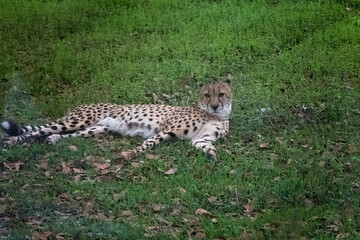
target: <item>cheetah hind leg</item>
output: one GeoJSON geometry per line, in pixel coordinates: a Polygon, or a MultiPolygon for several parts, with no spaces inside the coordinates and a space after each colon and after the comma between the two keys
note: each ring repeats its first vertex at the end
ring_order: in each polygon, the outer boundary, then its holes
{"type": "Polygon", "coordinates": [[[85,137],[89,137],[94,135],[97,134],[107,133],[109,131],[107,126],[101,125],[102,124],[99,124],[92,126],[80,131],[74,132],[76,133],[66,134],[53,134],[49,136],[45,139],[45,142],[49,144],[54,144],[61,140],[62,139],[72,137],[80,137],[78,136],[85,137]]]}
{"type": "Polygon", "coordinates": [[[17,141],[18,136],[9,136],[5,135],[1,138],[0,142],[0,146],[3,148],[7,148],[12,145],[15,145],[17,141]]]}

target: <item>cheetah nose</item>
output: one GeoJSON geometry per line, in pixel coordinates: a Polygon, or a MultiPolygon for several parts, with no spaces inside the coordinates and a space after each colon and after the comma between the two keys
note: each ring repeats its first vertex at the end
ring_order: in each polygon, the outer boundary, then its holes
{"type": "Polygon", "coordinates": [[[211,105],[211,107],[215,112],[219,106],[220,105],[211,105]]]}

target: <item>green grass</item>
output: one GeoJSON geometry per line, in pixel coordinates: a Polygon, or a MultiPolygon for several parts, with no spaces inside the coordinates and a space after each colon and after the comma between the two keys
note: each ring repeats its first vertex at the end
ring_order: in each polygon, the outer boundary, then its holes
{"type": "Polygon", "coordinates": [[[200,232],[205,233],[207,239],[221,238],[246,239],[357,239],[360,234],[360,180],[359,176],[360,164],[359,144],[360,138],[360,1],[260,1],[172,1],[158,0],[48,1],[2,0],[0,4],[0,102],[4,118],[12,118],[23,124],[43,124],[46,118],[56,119],[78,105],[95,102],[134,103],[164,103],[184,106],[196,102],[196,86],[198,82],[210,82],[231,75],[233,79],[234,109],[231,116],[229,137],[216,142],[220,161],[210,162],[186,141],[167,142],[149,152],[159,159],[147,159],[143,154],[135,160],[141,167],[126,163],[115,173],[117,162],[115,156],[122,149],[132,148],[141,142],[140,138],[115,136],[98,139],[68,139],[55,146],[36,144],[11,148],[0,152],[0,238],[16,239],[49,234],[50,240],[62,235],[66,239],[160,239],[198,237],[200,232]],[[111,161],[110,173],[102,175],[92,163],[105,163],[106,159],[111,161]],[[63,163],[84,172],[77,181],[75,172],[63,173],[63,163]],[[194,214],[199,207],[209,211],[211,216],[194,214]],[[5,167],[22,161],[19,172],[5,167]],[[165,171],[177,167],[177,173],[166,176],[165,171]],[[70,151],[69,145],[77,145],[77,151],[70,151]],[[171,96],[169,100],[162,98],[163,92],[171,96]],[[260,148],[261,143],[268,143],[268,148],[260,148]],[[207,199],[216,196],[215,203],[207,199]]]}

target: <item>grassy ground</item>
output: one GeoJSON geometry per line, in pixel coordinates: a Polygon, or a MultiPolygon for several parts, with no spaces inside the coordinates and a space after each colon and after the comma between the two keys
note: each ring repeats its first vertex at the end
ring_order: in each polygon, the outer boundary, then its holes
{"type": "Polygon", "coordinates": [[[134,147],[142,141],[138,138],[111,136],[94,139],[68,139],[55,146],[39,144],[11,148],[0,153],[0,237],[22,240],[25,236],[43,239],[140,239],[145,238],[166,239],[170,238],[223,239],[354,239],[360,237],[359,139],[360,129],[360,1],[283,1],[279,0],[237,1],[177,1],[155,0],[50,1],[4,0],[0,2],[1,63],[0,68],[0,109],[5,117],[11,117],[21,123],[32,124],[44,123],[46,118],[56,119],[77,105],[94,102],[135,103],[161,103],[186,106],[196,100],[196,82],[208,82],[231,75],[233,79],[234,105],[228,137],[217,142],[219,162],[210,162],[186,141],[165,143],[130,163],[118,163],[114,157],[120,150],[134,147]],[[166,171],[177,168],[173,175],[166,171]],[[165,92],[171,99],[163,98],[165,92]]]}

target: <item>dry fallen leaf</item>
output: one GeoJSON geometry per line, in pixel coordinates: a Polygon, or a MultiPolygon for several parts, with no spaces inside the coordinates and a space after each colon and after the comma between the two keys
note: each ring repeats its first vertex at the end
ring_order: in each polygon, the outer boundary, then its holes
{"type": "Polygon", "coordinates": [[[84,170],[76,168],[73,168],[74,173],[84,173],[84,170]]]}
{"type": "Polygon", "coordinates": [[[172,98],[167,94],[163,93],[165,94],[162,94],[163,97],[167,99],[168,99],[172,98]]]}
{"type": "Polygon", "coordinates": [[[28,217],[26,220],[26,224],[32,227],[37,227],[43,224],[43,222],[36,219],[33,218],[35,217],[28,217]]]}
{"type": "Polygon", "coordinates": [[[86,159],[83,160],[90,162],[94,162],[96,159],[94,156],[90,155],[84,158],[86,159]]]}
{"type": "Polygon", "coordinates": [[[40,168],[47,170],[46,169],[48,168],[48,164],[47,160],[43,160],[45,159],[41,160],[40,165],[39,164],[40,168]]]}
{"type": "Polygon", "coordinates": [[[99,169],[103,170],[109,168],[110,167],[110,163],[106,163],[101,165],[100,164],[99,169]]]}
{"type": "Polygon", "coordinates": [[[70,198],[68,194],[64,193],[63,193],[58,196],[58,197],[63,200],[68,200],[70,198]]]}
{"type": "Polygon", "coordinates": [[[56,240],[59,240],[64,239],[65,234],[63,233],[58,233],[56,236],[56,240]]]}
{"type": "Polygon", "coordinates": [[[179,191],[183,194],[187,193],[186,192],[186,190],[184,188],[180,187],[178,187],[179,191]]]}
{"type": "Polygon", "coordinates": [[[246,229],[244,229],[241,235],[241,239],[243,240],[247,240],[251,239],[249,235],[250,234],[248,234],[246,229]]]}
{"type": "Polygon", "coordinates": [[[306,198],[305,201],[306,206],[311,207],[315,206],[314,205],[314,204],[310,199],[306,198]]]}
{"type": "Polygon", "coordinates": [[[51,234],[51,232],[47,231],[49,232],[45,232],[41,234],[37,232],[36,231],[32,238],[33,239],[47,240],[48,238],[51,234]]]}
{"type": "Polygon", "coordinates": [[[333,224],[326,226],[326,227],[335,232],[337,232],[339,227],[338,225],[333,224]]]}
{"type": "Polygon", "coordinates": [[[114,173],[116,173],[120,171],[122,169],[123,165],[121,164],[117,164],[119,165],[115,165],[114,168],[115,168],[114,173]]]}
{"type": "Polygon", "coordinates": [[[164,218],[158,214],[155,214],[155,217],[160,223],[170,226],[172,225],[172,223],[164,218]]]}
{"type": "Polygon", "coordinates": [[[171,215],[178,216],[181,214],[181,211],[177,209],[174,209],[171,213],[171,215]]]}
{"type": "Polygon", "coordinates": [[[200,240],[205,238],[206,236],[206,234],[202,232],[197,232],[195,235],[195,239],[200,240]]]}
{"type": "Polygon", "coordinates": [[[149,226],[148,228],[147,226],[147,231],[151,231],[157,229],[157,226],[149,226]]]}
{"type": "Polygon", "coordinates": [[[263,143],[260,143],[260,148],[268,148],[269,146],[269,144],[265,142],[261,142],[263,143]]]}
{"type": "Polygon", "coordinates": [[[153,204],[153,210],[156,211],[160,211],[161,210],[161,206],[160,206],[157,204],[153,204]]]}
{"type": "Polygon", "coordinates": [[[71,151],[77,151],[77,147],[73,145],[70,145],[69,148],[71,151]]]}
{"type": "Polygon", "coordinates": [[[199,218],[195,216],[191,215],[189,216],[186,217],[188,218],[183,218],[184,222],[188,224],[190,226],[199,226],[200,224],[199,218]]]}
{"type": "Polygon", "coordinates": [[[134,167],[140,167],[140,163],[136,162],[131,162],[131,165],[134,167]]]}
{"type": "Polygon", "coordinates": [[[225,148],[225,152],[230,155],[232,154],[230,150],[226,149],[225,148]]]}
{"type": "Polygon", "coordinates": [[[61,164],[63,169],[62,168],[62,173],[65,174],[69,174],[71,171],[70,167],[67,166],[66,162],[62,162],[61,164]]]}
{"type": "Polygon", "coordinates": [[[347,237],[348,234],[346,235],[342,233],[339,233],[336,237],[335,239],[338,240],[336,239],[341,239],[347,237]]]}
{"type": "Polygon", "coordinates": [[[19,171],[21,165],[24,165],[24,163],[17,161],[19,162],[16,162],[14,163],[15,167],[15,171],[19,171]]]}
{"type": "Polygon", "coordinates": [[[81,175],[78,175],[74,176],[74,182],[77,183],[80,181],[81,175]]]}
{"type": "Polygon", "coordinates": [[[148,154],[147,152],[146,157],[148,159],[158,159],[158,156],[152,154],[148,154]]]}
{"type": "Polygon", "coordinates": [[[98,170],[102,170],[106,169],[110,167],[110,163],[106,163],[102,164],[98,163],[93,163],[93,164],[97,169],[98,170]]]}
{"type": "Polygon", "coordinates": [[[174,174],[177,170],[177,168],[173,168],[169,169],[169,170],[164,173],[168,175],[174,174]]]}
{"type": "Polygon", "coordinates": [[[5,162],[3,162],[4,166],[10,170],[11,171],[13,167],[13,165],[11,164],[9,164],[5,162]]]}
{"type": "Polygon", "coordinates": [[[132,217],[133,215],[132,211],[128,210],[124,210],[126,211],[122,211],[122,215],[125,217],[132,217]]]}
{"type": "Polygon", "coordinates": [[[216,196],[212,196],[208,198],[208,200],[211,204],[212,203],[216,202],[217,198],[216,196]]]}
{"type": "Polygon", "coordinates": [[[195,214],[198,215],[210,215],[210,214],[207,210],[200,208],[196,210],[195,214]]]}
{"type": "Polygon", "coordinates": [[[124,190],[119,193],[117,193],[113,194],[113,197],[115,201],[119,201],[117,200],[124,198],[127,192],[124,190]]]}
{"type": "Polygon", "coordinates": [[[253,208],[254,208],[251,200],[249,199],[248,198],[248,203],[244,205],[245,210],[244,213],[247,214],[251,214],[253,212],[253,208]]]}

